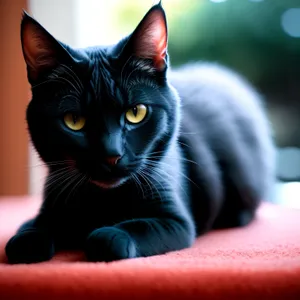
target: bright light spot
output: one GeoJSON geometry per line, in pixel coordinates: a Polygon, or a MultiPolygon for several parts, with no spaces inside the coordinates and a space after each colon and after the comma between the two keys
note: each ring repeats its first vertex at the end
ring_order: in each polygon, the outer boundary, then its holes
{"type": "Polygon", "coordinates": [[[277,187],[276,191],[277,199],[275,199],[276,203],[277,203],[293,208],[300,208],[299,194],[300,188],[300,183],[298,182],[288,182],[290,183],[279,184],[277,187]]]}
{"type": "Polygon", "coordinates": [[[227,1],[228,0],[209,0],[212,2],[219,3],[227,1]]]}
{"type": "Polygon", "coordinates": [[[292,8],[290,9],[289,9],[282,14],[281,20],[281,24],[285,32],[292,37],[300,38],[300,8],[292,8]]]}

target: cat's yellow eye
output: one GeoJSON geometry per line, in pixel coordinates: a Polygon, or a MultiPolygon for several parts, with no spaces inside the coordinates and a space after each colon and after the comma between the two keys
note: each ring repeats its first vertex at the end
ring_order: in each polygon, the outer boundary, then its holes
{"type": "Polygon", "coordinates": [[[125,116],[126,116],[127,121],[134,124],[141,123],[139,122],[143,121],[146,116],[147,112],[147,108],[146,106],[142,104],[139,104],[131,108],[127,111],[125,116]]]}
{"type": "Polygon", "coordinates": [[[77,131],[81,130],[84,127],[86,120],[83,116],[77,115],[73,113],[67,113],[66,115],[65,113],[64,119],[65,125],[72,130],[77,131]]]}

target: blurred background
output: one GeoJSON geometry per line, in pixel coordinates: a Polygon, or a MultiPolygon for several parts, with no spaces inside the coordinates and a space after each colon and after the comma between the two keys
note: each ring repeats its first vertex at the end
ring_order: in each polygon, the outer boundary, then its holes
{"type": "MultiPolygon", "coordinates": [[[[167,14],[169,30],[169,51],[172,66],[175,67],[190,61],[207,60],[224,64],[246,77],[259,91],[265,99],[267,111],[273,126],[278,151],[277,162],[278,184],[272,200],[294,207],[300,207],[300,131],[300,0],[162,0],[167,14]]],[[[26,70],[21,51],[20,38],[20,22],[22,9],[26,10],[44,26],[52,34],[58,39],[74,47],[82,47],[102,44],[111,44],[131,32],[155,1],[150,0],[0,0],[0,59],[1,63],[0,74],[0,144],[0,195],[40,194],[46,172],[40,165],[39,158],[30,144],[26,130],[25,110],[30,98],[30,89],[26,79],[26,70]]]]}

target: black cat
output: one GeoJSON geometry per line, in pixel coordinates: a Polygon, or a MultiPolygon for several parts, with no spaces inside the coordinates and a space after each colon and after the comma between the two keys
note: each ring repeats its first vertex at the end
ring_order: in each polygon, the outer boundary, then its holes
{"type": "Polygon", "coordinates": [[[164,10],[160,3],[151,8],[133,33],[112,47],[99,47],[83,49],[74,49],[54,39],[44,28],[25,13],[20,28],[24,56],[27,66],[28,78],[32,88],[32,98],[27,111],[28,128],[33,143],[42,160],[48,165],[49,173],[44,190],[44,201],[37,216],[23,225],[7,244],[6,253],[10,263],[29,263],[49,260],[59,249],[83,249],[89,261],[109,261],[160,254],[191,246],[197,236],[212,229],[247,225],[253,218],[261,199],[266,199],[274,178],[274,150],[268,122],[261,106],[259,96],[244,80],[225,68],[211,64],[191,64],[171,72],[168,68],[167,41],[167,28],[164,10]]]}

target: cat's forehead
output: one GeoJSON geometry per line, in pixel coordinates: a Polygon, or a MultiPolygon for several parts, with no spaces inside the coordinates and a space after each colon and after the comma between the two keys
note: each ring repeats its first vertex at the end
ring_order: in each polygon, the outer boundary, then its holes
{"type": "Polygon", "coordinates": [[[147,65],[147,63],[141,60],[134,59],[130,59],[124,62],[120,62],[110,56],[110,48],[97,48],[88,48],[89,63],[92,70],[89,83],[92,91],[92,95],[94,99],[100,106],[125,108],[131,105],[135,98],[149,98],[150,91],[157,88],[154,80],[153,79],[154,72],[152,68],[147,65]],[[146,92],[147,89],[148,95],[146,92]]]}
{"type": "Polygon", "coordinates": [[[90,59],[90,63],[92,66],[92,71],[91,75],[89,79],[89,83],[92,95],[95,101],[105,104],[105,106],[109,106],[118,104],[122,104],[122,95],[117,79],[114,75],[112,71],[109,63],[108,58],[103,51],[97,49],[89,53],[90,59]]]}

